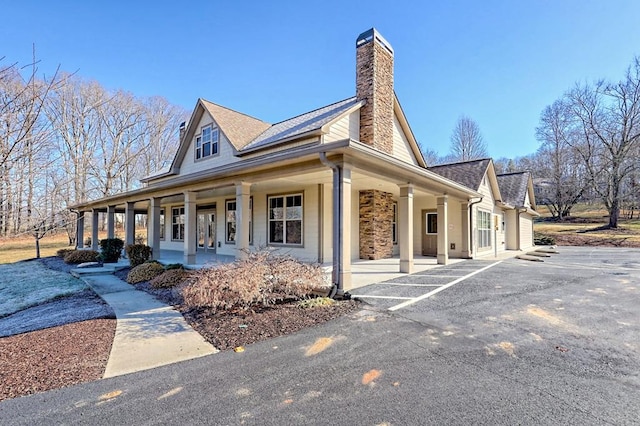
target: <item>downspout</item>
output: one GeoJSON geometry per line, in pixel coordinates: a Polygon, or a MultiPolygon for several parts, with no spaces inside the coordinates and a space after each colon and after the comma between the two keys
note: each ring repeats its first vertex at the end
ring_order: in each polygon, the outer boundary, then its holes
{"type": "Polygon", "coordinates": [[[342,260],[342,232],[340,220],[343,214],[342,196],[343,188],[341,184],[343,175],[342,168],[338,165],[328,160],[325,152],[319,152],[319,160],[326,166],[332,169],[333,173],[333,184],[332,193],[333,197],[332,210],[332,242],[333,246],[332,255],[333,259],[332,278],[332,288],[329,294],[330,298],[350,298],[349,293],[345,293],[344,291],[340,273],[343,269],[342,260]]]}
{"type": "Polygon", "coordinates": [[[472,201],[474,202],[469,203],[468,207],[469,211],[469,225],[470,241],[470,245],[469,249],[471,257],[472,259],[475,252],[474,249],[474,245],[473,218],[473,209],[472,207],[476,204],[480,203],[483,201],[483,197],[481,197],[476,201],[472,201]]]}

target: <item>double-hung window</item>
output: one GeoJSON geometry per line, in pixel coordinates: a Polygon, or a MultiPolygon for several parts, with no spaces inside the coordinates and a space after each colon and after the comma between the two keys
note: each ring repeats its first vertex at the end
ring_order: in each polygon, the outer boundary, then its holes
{"type": "Polygon", "coordinates": [[[219,131],[217,127],[215,129],[212,125],[208,125],[203,127],[200,135],[196,137],[196,159],[206,158],[206,157],[218,154],[219,150],[219,131]]]}
{"type": "Polygon", "coordinates": [[[177,207],[172,209],[172,240],[183,241],[184,239],[185,210],[184,207],[177,207]]]}
{"type": "MultiPolygon", "coordinates": [[[[225,239],[227,243],[233,243],[236,241],[237,219],[237,204],[236,200],[226,200],[226,214],[225,219],[226,225],[225,231],[226,235],[225,239]]],[[[249,211],[245,214],[249,214],[249,244],[253,244],[253,234],[252,230],[253,220],[252,203],[254,199],[250,198],[249,203],[249,211]]]]}
{"type": "Polygon", "coordinates": [[[292,194],[283,196],[274,196],[268,197],[268,206],[269,210],[268,215],[269,220],[268,235],[268,243],[273,244],[302,245],[303,241],[303,194],[292,194]]]}
{"type": "Polygon", "coordinates": [[[165,209],[161,207],[160,211],[159,222],[159,238],[162,240],[166,239],[165,238],[165,209]]]}
{"type": "Polygon", "coordinates": [[[486,211],[478,210],[477,219],[477,238],[478,248],[486,248],[491,246],[491,213],[486,211]]]}

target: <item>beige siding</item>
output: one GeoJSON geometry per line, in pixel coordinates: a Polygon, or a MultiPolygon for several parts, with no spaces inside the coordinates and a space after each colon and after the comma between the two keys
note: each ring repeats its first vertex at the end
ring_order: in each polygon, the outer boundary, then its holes
{"type": "Polygon", "coordinates": [[[347,139],[359,140],[359,109],[343,117],[334,124],[330,126],[329,132],[324,137],[324,142],[332,142],[347,139]]]}
{"type": "MultiPolygon", "coordinates": [[[[320,223],[319,198],[318,184],[302,187],[288,187],[281,190],[265,192],[252,192],[253,206],[253,248],[265,247],[268,241],[267,228],[267,195],[276,195],[303,192],[303,246],[273,246],[281,248],[281,252],[290,254],[305,261],[318,261],[320,238],[319,227],[320,223]]],[[[216,204],[216,254],[236,256],[235,244],[229,244],[225,242],[225,201],[234,198],[233,195],[212,198],[197,201],[197,205],[210,204],[216,204]]],[[[180,204],[166,205],[161,206],[165,209],[166,236],[165,240],[161,241],[161,249],[183,250],[184,245],[183,241],[171,241],[171,208],[184,206],[181,202],[180,204]]]]}
{"type": "Polygon", "coordinates": [[[332,262],[333,258],[333,200],[332,185],[326,184],[321,186],[322,202],[321,201],[322,213],[322,251],[323,259],[321,259],[323,263],[327,263],[332,262]]]}
{"type": "Polygon", "coordinates": [[[393,153],[394,157],[406,162],[414,165],[418,165],[415,155],[413,153],[409,143],[406,136],[403,131],[396,117],[394,115],[393,132],[393,153]]]}
{"type": "Polygon", "coordinates": [[[505,212],[506,242],[506,249],[511,250],[517,250],[517,234],[518,230],[517,223],[517,210],[509,210],[505,212]]]}
{"type": "Polygon", "coordinates": [[[478,247],[478,229],[477,225],[478,217],[478,212],[481,211],[492,213],[492,222],[493,220],[493,215],[496,211],[495,202],[488,178],[485,176],[478,190],[483,196],[482,202],[474,205],[473,220],[471,225],[472,229],[472,248],[474,255],[481,256],[489,255],[494,253],[495,236],[493,232],[491,232],[491,245],[487,247],[478,247]]]}
{"type": "Polygon", "coordinates": [[[200,135],[202,127],[206,126],[210,124],[217,125],[210,115],[206,113],[204,113],[196,129],[196,133],[190,142],[188,150],[180,167],[180,175],[184,175],[215,168],[224,165],[239,161],[239,159],[233,155],[233,148],[221,131],[219,138],[219,153],[216,155],[197,160],[195,158],[195,144],[196,138],[200,135]]]}
{"type": "Polygon", "coordinates": [[[521,245],[521,249],[525,250],[533,246],[532,219],[531,215],[524,213],[520,214],[520,225],[521,245]]]}

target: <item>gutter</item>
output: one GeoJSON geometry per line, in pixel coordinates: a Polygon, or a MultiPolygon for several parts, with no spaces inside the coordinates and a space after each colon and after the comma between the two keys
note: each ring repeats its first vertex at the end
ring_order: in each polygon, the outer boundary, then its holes
{"type": "Polygon", "coordinates": [[[329,297],[339,299],[350,299],[350,294],[344,292],[341,274],[343,270],[342,257],[342,231],[340,221],[344,211],[342,202],[343,188],[342,184],[343,172],[342,167],[328,160],[325,151],[319,153],[319,158],[322,164],[332,169],[333,173],[333,184],[332,193],[333,197],[332,210],[332,241],[333,246],[332,255],[333,259],[332,276],[332,281],[333,285],[329,293],[329,297]]]}

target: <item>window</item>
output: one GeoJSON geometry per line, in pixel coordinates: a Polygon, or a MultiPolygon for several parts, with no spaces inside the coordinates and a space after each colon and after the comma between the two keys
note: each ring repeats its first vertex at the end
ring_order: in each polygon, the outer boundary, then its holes
{"type": "Polygon", "coordinates": [[[303,225],[302,221],[303,217],[303,194],[293,194],[285,196],[274,196],[268,198],[268,206],[269,210],[268,215],[269,220],[268,237],[269,243],[295,245],[302,245],[303,238],[303,225]]]}
{"type": "Polygon", "coordinates": [[[491,213],[489,212],[478,210],[477,221],[477,232],[478,248],[486,248],[491,246],[491,213]]]}
{"type": "Polygon", "coordinates": [[[185,210],[183,206],[178,208],[172,208],[172,240],[176,240],[180,241],[184,239],[185,210]]]}
{"type": "Polygon", "coordinates": [[[427,213],[426,220],[426,233],[429,234],[437,234],[437,213],[427,213]]]}
{"type": "Polygon", "coordinates": [[[219,146],[219,132],[218,128],[214,128],[210,125],[209,125],[202,128],[201,135],[196,137],[196,159],[199,159],[218,154],[219,146]]]}
{"type": "Polygon", "coordinates": [[[165,210],[166,209],[162,208],[160,209],[159,226],[160,230],[159,231],[159,236],[161,240],[165,240],[165,210]]]}
{"type": "MultiPolygon", "coordinates": [[[[235,241],[237,221],[236,216],[237,204],[236,200],[226,200],[226,215],[225,219],[226,223],[226,243],[234,243],[235,241]]],[[[253,228],[252,230],[253,222],[253,214],[252,209],[253,199],[254,198],[250,197],[249,204],[249,244],[253,244],[253,228]]]]}
{"type": "Polygon", "coordinates": [[[392,227],[392,238],[393,244],[397,244],[398,242],[398,204],[394,202],[393,205],[392,227]]]}

